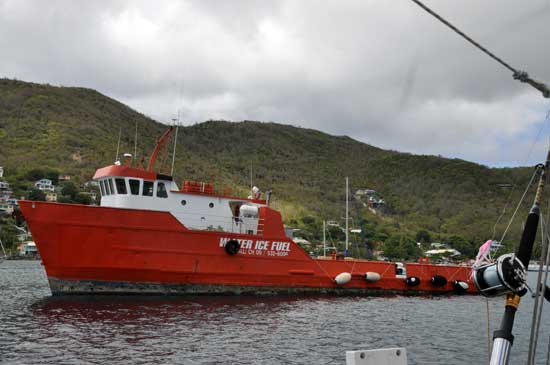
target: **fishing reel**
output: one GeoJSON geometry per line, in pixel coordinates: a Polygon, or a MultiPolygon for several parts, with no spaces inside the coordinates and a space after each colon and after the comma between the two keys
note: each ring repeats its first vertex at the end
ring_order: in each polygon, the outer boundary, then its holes
{"type": "Polygon", "coordinates": [[[527,276],[527,271],[524,265],[512,252],[501,256],[493,263],[474,268],[473,279],[476,287],[481,294],[487,297],[494,297],[511,293],[517,294],[521,296],[525,294],[527,290],[526,284],[527,276]]]}

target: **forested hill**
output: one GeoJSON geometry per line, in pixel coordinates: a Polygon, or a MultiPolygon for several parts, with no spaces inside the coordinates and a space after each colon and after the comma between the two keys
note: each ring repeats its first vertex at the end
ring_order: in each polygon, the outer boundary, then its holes
{"type": "MultiPolygon", "coordinates": [[[[383,240],[385,234],[401,233],[413,236],[423,228],[440,240],[455,234],[473,241],[481,241],[491,235],[494,224],[510,194],[510,189],[503,189],[500,184],[517,184],[513,198],[514,204],[532,173],[532,168],[494,169],[457,159],[414,155],[383,150],[343,136],[333,136],[314,130],[273,123],[208,121],[179,129],[175,176],[178,182],[184,179],[221,182],[243,192],[249,186],[251,168],[254,183],[264,190],[271,189],[287,223],[300,226],[305,222],[317,226],[322,219],[340,220],[344,213],[344,177],[349,176],[351,190],[373,188],[386,202],[387,206],[375,215],[359,204],[352,204],[355,226],[361,218],[367,222],[366,227],[379,233],[383,240]]],[[[138,159],[149,154],[156,140],[167,127],[96,91],[82,88],[56,87],[0,78],[0,164],[4,167],[8,181],[22,194],[29,183],[23,177],[32,169],[52,170],[78,176],[83,181],[90,179],[96,168],[113,163],[116,153],[118,134],[122,131],[121,152],[134,152],[134,136],[136,123],[138,127],[138,159]]],[[[516,235],[519,230],[519,223],[513,228],[516,235]]],[[[166,156],[166,166],[170,161],[170,156],[166,156]]]]}

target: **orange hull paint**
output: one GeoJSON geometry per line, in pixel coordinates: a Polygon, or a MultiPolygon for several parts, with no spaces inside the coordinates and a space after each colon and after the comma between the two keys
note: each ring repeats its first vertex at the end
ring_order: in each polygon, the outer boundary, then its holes
{"type": "Polygon", "coordinates": [[[282,229],[266,229],[261,236],[222,232],[189,230],[168,212],[21,201],[20,206],[26,218],[43,261],[53,294],[90,293],[145,293],[152,294],[185,293],[311,292],[324,292],[363,294],[374,293],[407,293],[412,294],[453,292],[453,280],[463,281],[469,284],[468,293],[475,293],[474,285],[470,280],[470,267],[425,264],[406,264],[407,275],[419,277],[419,286],[408,287],[402,277],[396,277],[394,264],[385,262],[356,260],[325,260],[313,259],[296,244],[284,236],[282,229]],[[227,253],[221,243],[225,239],[244,239],[240,252],[232,256],[227,253]],[[339,287],[333,279],[343,271],[353,274],[349,282],[339,287]],[[429,282],[433,275],[442,275],[449,281],[444,287],[436,287],[429,282]],[[365,272],[378,272],[382,278],[373,284],[364,279],[365,272]]]}

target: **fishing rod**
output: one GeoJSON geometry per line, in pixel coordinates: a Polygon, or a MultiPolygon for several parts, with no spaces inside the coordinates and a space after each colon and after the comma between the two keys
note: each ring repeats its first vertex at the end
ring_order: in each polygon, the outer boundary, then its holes
{"type": "Polygon", "coordinates": [[[467,41],[483,52],[509,70],[513,72],[513,78],[521,82],[526,83],[540,91],[545,98],[550,98],[550,88],[543,83],[533,79],[529,76],[527,72],[516,69],[506,62],[494,54],[460,30],[452,24],[420,1],[418,0],[410,0],[444,24],[467,41]]]}
{"type": "Polygon", "coordinates": [[[540,219],[540,207],[546,182],[546,173],[550,165],[550,146],[549,148],[545,164],[536,165],[537,171],[540,175],[535,198],[527,218],[519,246],[515,254],[511,253],[500,256],[496,262],[474,268],[473,277],[476,286],[481,294],[488,297],[506,295],[505,309],[499,329],[494,331],[493,344],[490,365],[504,365],[508,363],[509,354],[514,338],[512,331],[516,312],[519,306],[521,297],[527,292],[527,269],[531,257],[540,219]]]}

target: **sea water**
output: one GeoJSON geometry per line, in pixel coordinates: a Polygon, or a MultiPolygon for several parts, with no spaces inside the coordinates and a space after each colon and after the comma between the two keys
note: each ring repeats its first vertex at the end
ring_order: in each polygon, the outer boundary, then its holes
{"type": "MultiPolygon", "coordinates": [[[[499,323],[503,312],[504,298],[487,299],[477,296],[452,296],[420,297],[395,296],[383,297],[252,297],[144,297],[140,296],[66,297],[51,297],[44,271],[39,261],[6,261],[0,264],[0,363],[5,364],[317,364],[341,364],[345,362],[345,351],[391,347],[406,347],[410,364],[482,364],[487,362],[487,303],[489,310],[490,337],[499,323]]],[[[512,350],[510,364],[526,363],[533,302],[529,294],[523,298],[514,326],[515,341],[512,350]]],[[[537,364],[544,364],[549,340],[550,303],[545,303],[538,347],[537,364]]],[[[536,273],[530,273],[530,282],[536,278],[536,273]]]]}

